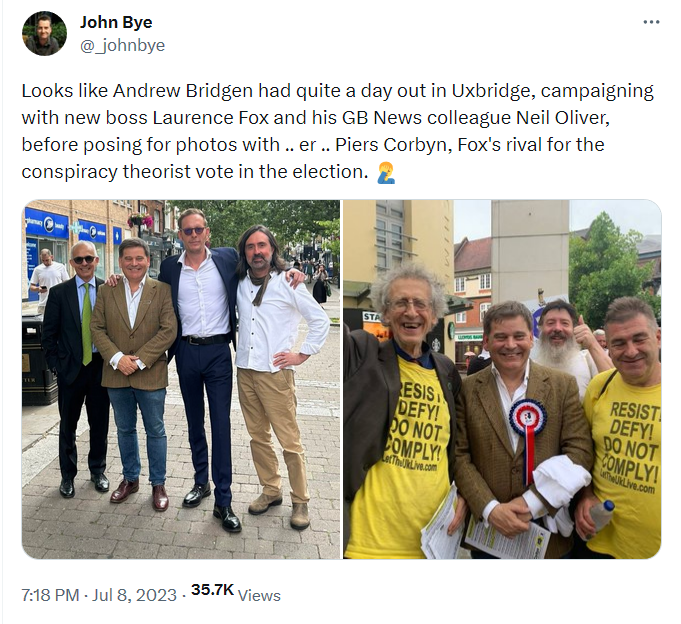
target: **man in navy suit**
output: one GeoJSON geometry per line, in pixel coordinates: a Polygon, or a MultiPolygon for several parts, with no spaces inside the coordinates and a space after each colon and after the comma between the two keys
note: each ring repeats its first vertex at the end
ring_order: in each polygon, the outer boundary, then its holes
{"type": "Polygon", "coordinates": [[[173,304],[178,320],[178,335],[169,352],[169,360],[176,357],[178,375],[186,413],[190,446],[195,473],[195,484],[183,501],[184,507],[196,507],[211,493],[208,469],[208,448],[204,425],[204,385],[208,399],[212,436],[212,457],[211,468],[215,491],[214,517],[220,518],[223,528],[229,532],[241,532],[241,523],[232,510],[232,479],[230,409],[232,389],[232,362],[229,344],[236,346],[236,292],[238,280],[236,270],[238,255],[234,248],[209,249],[206,245],[210,234],[204,214],[198,209],[187,209],[179,216],[178,233],[185,249],[181,255],[168,258],[161,265],[159,280],[171,286],[173,304]]]}
{"type": "Polygon", "coordinates": [[[77,471],[76,430],[82,407],[85,402],[90,431],[90,450],[87,461],[96,491],[103,492],[109,491],[109,481],[105,475],[109,413],[109,400],[106,388],[102,387],[102,358],[92,344],[90,330],[90,317],[96,301],[97,291],[102,281],[94,276],[99,259],[94,245],[89,242],[79,242],[72,248],[70,263],[77,275],[73,278],[51,288],[44,316],[42,343],[48,365],[57,372],[59,411],[60,415],[59,456],[61,475],[60,495],[71,499],[75,494],[74,481],[77,471]]]}

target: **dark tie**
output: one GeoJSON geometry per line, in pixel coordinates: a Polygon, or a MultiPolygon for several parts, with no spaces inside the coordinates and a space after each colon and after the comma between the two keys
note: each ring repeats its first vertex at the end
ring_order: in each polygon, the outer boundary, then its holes
{"type": "Polygon", "coordinates": [[[92,310],[89,293],[89,284],[84,282],[85,293],[83,301],[82,322],[82,336],[83,356],[82,361],[83,365],[88,365],[92,360],[92,344],[90,327],[91,315],[92,310]]]}

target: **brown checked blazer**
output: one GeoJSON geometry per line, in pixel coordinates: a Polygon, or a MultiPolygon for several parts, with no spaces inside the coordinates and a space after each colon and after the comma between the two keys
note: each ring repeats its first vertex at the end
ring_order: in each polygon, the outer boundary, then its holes
{"type": "Polygon", "coordinates": [[[140,300],[134,327],[130,327],[124,282],[113,288],[105,285],[98,289],[96,302],[91,321],[91,330],[92,338],[104,361],[102,383],[103,387],[118,388],[131,387],[144,390],[155,390],[167,387],[168,381],[166,350],[175,342],[177,331],[177,321],[172,302],[170,286],[152,279],[147,276],[140,300]],[[146,368],[127,376],[111,367],[110,360],[119,351],[129,355],[136,355],[144,364],[146,368]]]}
{"type": "MultiPolygon", "coordinates": [[[[523,469],[525,444],[522,436],[515,452],[513,452],[503,414],[497,386],[491,367],[463,380],[462,389],[457,399],[457,428],[455,478],[459,493],[468,501],[472,516],[482,520],[482,512],[488,503],[495,499],[502,504],[522,495],[525,491],[523,469]]],[[[590,432],[580,401],[576,382],[573,376],[531,362],[526,398],[541,402],[547,413],[546,427],[535,437],[535,467],[545,460],[557,455],[564,454],[591,473],[593,459],[593,450],[590,432]]],[[[546,557],[555,558],[567,554],[573,540],[554,533],[550,539],[546,557]]],[[[553,516],[557,511],[548,504],[532,485],[531,487],[553,516]]]]}

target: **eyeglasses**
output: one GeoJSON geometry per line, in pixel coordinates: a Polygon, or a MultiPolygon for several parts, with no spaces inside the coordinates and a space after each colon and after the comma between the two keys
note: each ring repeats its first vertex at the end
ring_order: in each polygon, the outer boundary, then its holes
{"type": "Polygon", "coordinates": [[[399,299],[397,300],[388,302],[388,306],[394,311],[399,312],[403,312],[407,310],[410,304],[413,305],[414,309],[419,312],[424,311],[432,305],[431,301],[416,299],[399,299]]]}
{"type": "Polygon", "coordinates": [[[191,236],[194,231],[198,236],[202,234],[206,228],[204,227],[196,227],[194,228],[183,228],[181,231],[187,236],[191,236]]]}
{"type": "Polygon", "coordinates": [[[84,260],[86,264],[90,264],[95,260],[94,256],[87,255],[89,256],[81,257],[75,257],[71,259],[75,262],[75,263],[79,265],[83,263],[84,260]]]}

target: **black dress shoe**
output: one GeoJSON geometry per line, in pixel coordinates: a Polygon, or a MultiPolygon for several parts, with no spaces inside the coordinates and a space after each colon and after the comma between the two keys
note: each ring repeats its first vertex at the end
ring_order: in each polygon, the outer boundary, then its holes
{"type": "Polygon", "coordinates": [[[67,498],[73,498],[75,494],[74,483],[73,479],[62,479],[59,491],[62,497],[67,498]]]}
{"type": "Polygon", "coordinates": [[[241,532],[242,529],[241,524],[238,518],[233,512],[231,506],[222,506],[214,505],[213,516],[221,519],[223,529],[229,532],[236,533],[241,532]]]}
{"type": "Polygon", "coordinates": [[[110,485],[108,478],[102,473],[100,474],[91,474],[91,480],[94,484],[96,491],[101,492],[108,492],[110,485]]]}
{"type": "Polygon", "coordinates": [[[199,505],[203,499],[211,494],[210,484],[206,483],[207,484],[195,484],[191,491],[186,495],[182,503],[184,507],[195,507],[199,505]]]}

